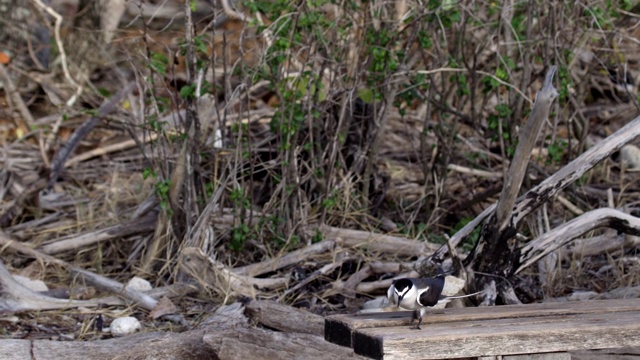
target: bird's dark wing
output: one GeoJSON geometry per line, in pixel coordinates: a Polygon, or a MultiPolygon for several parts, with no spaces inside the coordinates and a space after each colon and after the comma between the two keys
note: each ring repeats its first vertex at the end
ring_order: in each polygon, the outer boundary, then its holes
{"type": "Polygon", "coordinates": [[[444,277],[438,277],[434,278],[422,278],[414,280],[418,288],[419,289],[424,289],[428,287],[428,290],[420,293],[419,291],[419,295],[418,302],[423,306],[434,306],[437,304],[443,290],[445,281],[444,277]]]}

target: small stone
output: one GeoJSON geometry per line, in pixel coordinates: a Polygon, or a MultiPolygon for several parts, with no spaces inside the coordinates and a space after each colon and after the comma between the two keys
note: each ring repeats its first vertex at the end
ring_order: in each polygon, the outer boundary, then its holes
{"type": "Polygon", "coordinates": [[[133,333],[137,330],[141,329],[142,327],[139,321],[134,317],[121,317],[113,320],[110,327],[110,331],[112,335],[117,336],[124,336],[133,333]]]}
{"type": "Polygon", "coordinates": [[[640,169],[640,150],[637,146],[633,145],[625,145],[620,151],[620,161],[626,165],[628,170],[636,170],[640,169]]]}
{"type": "Polygon", "coordinates": [[[152,290],[152,286],[149,281],[146,280],[139,277],[132,277],[127,283],[126,288],[128,288],[140,291],[147,291],[152,290]]]}

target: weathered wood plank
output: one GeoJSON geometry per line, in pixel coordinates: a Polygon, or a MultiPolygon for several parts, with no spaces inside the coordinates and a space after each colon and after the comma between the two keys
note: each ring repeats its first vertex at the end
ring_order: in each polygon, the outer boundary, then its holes
{"type": "MultiPolygon", "coordinates": [[[[464,321],[485,320],[509,318],[522,318],[546,316],[580,314],[609,313],[631,311],[640,311],[640,299],[624,299],[622,300],[592,301],[573,302],[541,303],[535,304],[469,308],[456,308],[432,310],[426,314],[423,320],[423,325],[464,321]]],[[[398,312],[388,312],[330,316],[325,319],[325,340],[344,346],[352,347],[352,333],[358,329],[397,326],[408,326],[411,321],[412,311],[400,311],[398,312]]]]}
{"type": "Polygon", "coordinates": [[[273,301],[263,300],[255,300],[245,304],[245,315],[259,323],[274,329],[287,332],[305,333],[320,336],[324,334],[324,321],[322,316],[300,309],[281,304],[273,301]]]}
{"type": "Polygon", "coordinates": [[[637,348],[623,348],[611,349],[589,350],[574,351],[570,352],[571,358],[573,360],[599,360],[603,359],[612,360],[636,360],[640,359],[640,348],[636,347],[637,348]]]}
{"type": "Polygon", "coordinates": [[[558,315],[538,317],[461,321],[450,323],[437,323],[422,327],[420,331],[407,326],[378,328],[365,328],[356,330],[353,334],[353,348],[356,353],[377,359],[442,359],[483,356],[542,353],[586,349],[593,349],[640,346],[640,311],[558,315]]]}
{"type": "Polygon", "coordinates": [[[557,352],[553,353],[536,354],[518,355],[496,356],[477,357],[477,360],[571,360],[572,358],[570,353],[564,352],[557,352]]]}
{"type": "Polygon", "coordinates": [[[557,352],[553,353],[537,354],[517,355],[503,356],[501,360],[571,360],[571,355],[566,352],[557,352]]]}

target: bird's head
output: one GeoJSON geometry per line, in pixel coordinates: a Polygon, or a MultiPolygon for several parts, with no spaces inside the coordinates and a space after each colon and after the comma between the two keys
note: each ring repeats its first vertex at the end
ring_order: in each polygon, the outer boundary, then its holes
{"type": "Polygon", "coordinates": [[[395,303],[399,307],[402,302],[403,298],[413,291],[415,292],[413,281],[410,279],[405,278],[394,281],[388,291],[388,298],[391,303],[395,303]]]}

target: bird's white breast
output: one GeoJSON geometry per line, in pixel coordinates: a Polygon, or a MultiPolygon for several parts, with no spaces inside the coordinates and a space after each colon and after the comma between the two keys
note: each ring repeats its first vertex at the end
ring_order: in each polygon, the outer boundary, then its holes
{"type": "MultiPolygon", "coordinates": [[[[414,287],[410,287],[406,292],[403,297],[401,302],[399,305],[400,307],[409,310],[414,310],[420,307],[417,302],[417,293],[414,287]]],[[[390,302],[394,305],[398,305],[399,295],[396,288],[392,285],[389,289],[387,294],[390,302]]]]}

